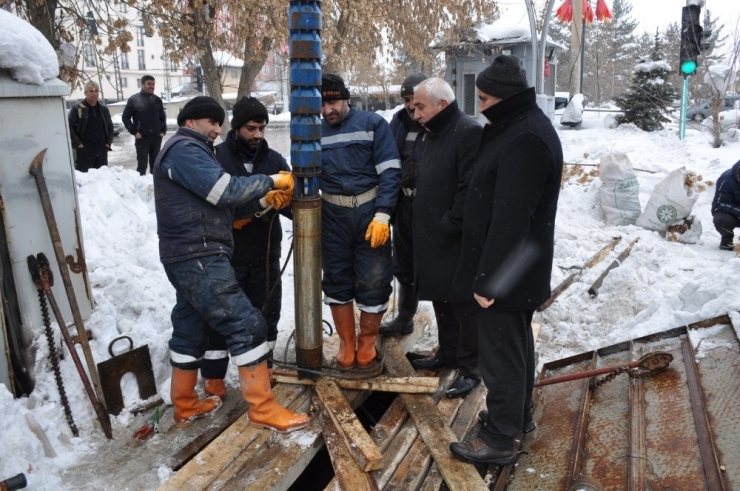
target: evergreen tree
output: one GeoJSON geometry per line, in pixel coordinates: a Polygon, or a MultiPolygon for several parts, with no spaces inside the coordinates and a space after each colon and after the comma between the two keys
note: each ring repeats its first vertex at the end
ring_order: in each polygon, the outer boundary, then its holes
{"type": "Polygon", "coordinates": [[[614,99],[622,109],[623,114],[617,117],[618,124],[633,123],[643,131],[654,131],[662,129],[662,123],[671,121],[664,114],[678,96],[678,92],[668,81],[671,70],[664,58],[662,47],[658,33],[656,33],[653,47],[649,56],[640,57],[634,69],[631,88],[624,94],[614,99]]]}

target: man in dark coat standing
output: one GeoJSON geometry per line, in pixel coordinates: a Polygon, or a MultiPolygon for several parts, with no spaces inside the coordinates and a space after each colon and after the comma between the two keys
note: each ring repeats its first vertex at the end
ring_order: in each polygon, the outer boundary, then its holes
{"type": "Polygon", "coordinates": [[[445,366],[457,367],[459,371],[457,379],[447,391],[449,397],[465,396],[481,381],[477,365],[477,338],[474,319],[476,308],[471,296],[455,292],[450,288],[460,256],[464,204],[482,128],[476,120],[464,114],[459,108],[452,88],[442,78],[430,78],[416,85],[414,99],[414,117],[425,129],[427,143],[418,172],[413,222],[414,272],[419,299],[433,301],[438,330],[439,349],[433,357],[415,360],[414,367],[422,369],[435,369],[445,366]]]}
{"type": "Polygon", "coordinates": [[[531,413],[534,378],[534,345],[531,322],[534,310],[549,298],[553,256],[555,220],[562,173],[563,155],[559,138],[549,119],[536,105],[535,90],[531,89],[517,57],[500,55],[476,79],[479,96],[479,109],[489,122],[484,129],[464,209],[462,254],[454,285],[478,302],[479,365],[487,390],[487,410],[480,415],[485,423],[477,438],[467,443],[454,443],[449,447],[455,456],[467,462],[506,465],[516,462],[515,439],[520,433],[536,429],[531,413]]]}
{"type": "Polygon", "coordinates": [[[166,117],[162,100],[154,94],[155,80],[151,75],[144,75],[141,79],[141,91],[129,98],[122,115],[122,122],[130,134],[134,135],[137,160],[137,170],[142,176],[146,174],[147,162],[151,173],[161,147],[162,139],[166,133],[167,129],[166,117]]]}
{"type": "Polygon", "coordinates": [[[99,102],[99,87],[95,82],[91,81],[85,85],[85,100],[77,103],[70,110],[68,117],[72,146],[76,153],[76,169],[83,173],[92,168],[98,168],[108,165],[108,153],[114,137],[114,130],[109,109],[99,102]]]}
{"type": "Polygon", "coordinates": [[[414,328],[414,318],[418,305],[418,296],[414,286],[414,274],[412,220],[413,205],[416,193],[416,181],[426,141],[424,128],[413,117],[414,87],[429,77],[423,73],[418,72],[410,75],[404,79],[400,92],[404,107],[395,113],[390,124],[401,158],[401,186],[395,211],[391,221],[392,229],[393,273],[398,282],[398,293],[397,314],[395,318],[382,324],[380,331],[383,336],[398,336],[410,334],[414,328]]]}
{"type": "MultiPolygon", "coordinates": [[[[290,209],[286,207],[280,211],[270,210],[260,216],[235,221],[233,225],[234,250],[230,259],[239,285],[253,307],[261,311],[267,325],[267,340],[272,358],[277,338],[282,296],[280,266],[282,230],[278,213],[291,217],[290,209]]],[[[244,96],[234,105],[230,131],[223,142],[215,147],[217,159],[226,173],[234,176],[275,175],[281,171],[289,172],[290,168],[283,156],[269,147],[264,137],[269,118],[266,107],[256,98],[244,96]]],[[[228,354],[226,340],[214,330],[210,328],[208,346],[201,364],[201,374],[204,378],[204,388],[207,395],[225,399],[227,392],[224,380],[228,366],[228,354]]]]}
{"type": "Polygon", "coordinates": [[[740,160],[731,167],[733,168],[727,170],[717,179],[715,189],[715,195],[712,204],[711,210],[713,217],[713,222],[716,229],[721,234],[721,240],[719,248],[723,250],[733,250],[734,233],[734,229],[740,227],[740,160]]]}

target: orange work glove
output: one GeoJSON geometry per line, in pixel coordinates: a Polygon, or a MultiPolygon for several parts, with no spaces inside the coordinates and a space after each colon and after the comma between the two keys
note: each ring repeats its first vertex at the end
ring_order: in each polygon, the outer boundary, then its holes
{"type": "Polygon", "coordinates": [[[390,237],[390,232],[389,221],[390,217],[388,214],[377,212],[368,227],[365,236],[365,240],[369,240],[372,248],[376,248],[385,245],[390,237]]]}
{"type": "Polygon", "coordinates": [[[294,191],[294,180],[292,172],[288,171],[280,171],[279,174],[271,175],[271,177],[274,183],[273,188],[277,190],[283,190],[288,192],[292,195],[294,191]]]}
{"type": "Polygon", "coordinates": [[[237,220],[233,222],[233,228],[239,230],[241,229],[252,221],[251,218],[247,218],[243,219],[237,220]]]}
{"type": "Polygon", "coordinates": [[[268,192],[264,198],[260,199],[260,203],[265,207],[270,207],[270,206],[276,210],[279,210],[286,207],[290,205],[292,200],[292,193],[285,190],[274,190],[268,192]]]}

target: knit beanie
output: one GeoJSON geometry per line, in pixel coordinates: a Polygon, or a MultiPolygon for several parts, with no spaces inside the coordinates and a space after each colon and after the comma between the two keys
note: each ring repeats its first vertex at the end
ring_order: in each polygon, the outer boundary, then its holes
{"type": "Polygon", "coordinates": [[[208,96],[197,96],[190,100],[185,105],[180,111],[177,117],[178,126],[182,127],[187,119],[201,119],[205,118],[219,121],[219,124],[223,124],[225,117],[225,111],[214,99],[208,96]]]}
{"type": "Polygon", "coordinates": [[[417,72],[410,75],[405,78],[402,84],[400,93],[401,97],[414,95],[414,87],[424,80],[430,77],[421,72],[417,72]]]}
{"type": "Polygon", "coordinates": [[[342,78],[337,75],[332,74],[322,75],[321,93],[322,95],[322,102],[326,102],[338,100],[350,100],[350,93],[345,84],[342,78]]]}
{"type": "Polygon", "coordinates": [[[505,99],[530,87],[524,70],[520,68],[519,60],[516,56],[510,55],[500,55],[494,59],[490,66],[483,70],[476,79],[476,86],[485,93],[498,98],[505,99]]]}
{"type": "Polygon", "coordinates": [[[265,122],[269,122],[268,112],[266,108],[259,100],[254,97],[243,96],[240,100],[235,103],[233,107],[233,115],[231,121],[231,125],[232,129],[237,130],[246,123],[252,120],[264,120],[265,122]]]}

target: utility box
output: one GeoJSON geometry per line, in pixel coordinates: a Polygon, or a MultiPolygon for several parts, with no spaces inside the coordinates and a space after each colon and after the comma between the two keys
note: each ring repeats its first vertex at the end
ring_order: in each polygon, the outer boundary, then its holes
{"type": "MultiPolygon", "coordinates": [[[[47,149],[43,164],[43,170],[63,248],[72,283],[82,319],[88,319],[93,309],[91,290],[86,268],[73,161],[64,98],[70,94],[69,85],[57,79],[49,80],[42,85],[22,84],[11,78],[8,70],[0,70],[0,202],[2,206],[0,217],[0,265],[2,301],[0,305],[0,381],[16,396],[29,393],[33,389],[34,379],[33,371],[35,354],[31,342],[40,336],[44,328],[38,292],[28,270],[27,257],[43,252],[49,260],[54,278],[53,292],[66,325],[73,326],[73,317],[55,255],[53,245],[35,179],[29,172],[30,163],[42,150],[47,149]]],[[[49,309],[51,322],[57,321],[49,309]]]]}

